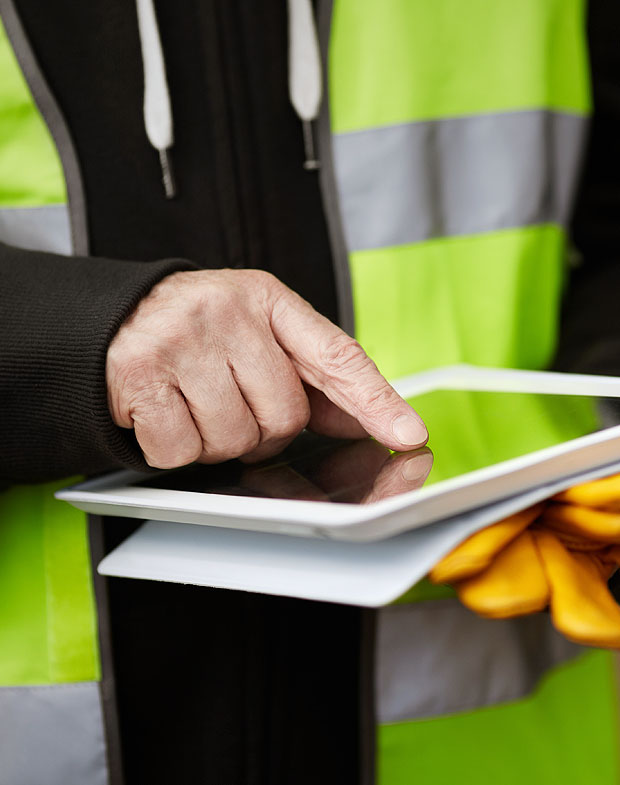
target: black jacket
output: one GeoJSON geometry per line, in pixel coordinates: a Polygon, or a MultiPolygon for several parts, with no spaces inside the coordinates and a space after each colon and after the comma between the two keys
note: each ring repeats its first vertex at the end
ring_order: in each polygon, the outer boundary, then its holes
{"type": "Polygon", "coordinates": [[[180,267],[249,267],[269,270],[336,321],[336,300],[328,241],[316,172],[305,172],[301,126],[288,100],[287,69],[286,4],[214,0],[157,4],[175,124],[175,144],[171,154],[178,186],[178,198],[165,199],[157,154],[147,141],[142,118],[143,82],[135,3],[116,0],[93,0],[88,2],[19,0],[15,2],[30,42],[73,137],[86,194],[90,258],[69,259],[0,246],[0,480],[28,481],[144,465],[132,435],[115,427],[108,414],[104,382],[105,353],[113,334],[141,297],[163,276],[180,267]],[[153,260],[184,258],[187,262],[153,260]]]}

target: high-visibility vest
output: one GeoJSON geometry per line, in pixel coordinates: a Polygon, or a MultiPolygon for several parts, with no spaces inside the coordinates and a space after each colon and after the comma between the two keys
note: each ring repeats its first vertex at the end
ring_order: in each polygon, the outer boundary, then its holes
{"type": "MultiPolygon", "coordinates": [[[[590,102],[582,0],[337,0],[321,3],[319,24],[329,88],[320,123],[321,179],[334,250],[342,319],[390,378],[435,365],[459,362],[542,368],[553,354],[565,264],[566,228],[590,102]]],[[[554,634],[545,615],[505,622],[477,620],[442,589],[417,585],[404,599],[376,614],[374,651],[376,772],[377,785],[470,783],[604,785],[618,782],[616,692],[610,655],[577,649],[554,634]]],[[[85,520],[81,514],[52,500],[50,486],[7,491],[0,502],[0,777],[14,785],[39,781],[34,748],[52,749],[57,775],[47,769],[40,781],[65,785],[106,783],[97,623],[85,520]]],[[[49,94],[28,51],[17,19],[5,19],[21,70],[6,37],[0,37],[0,239],[19,245],[74,253],[82,229],[67,204],[67,152],[55,149],[64,132],[49,104],[49,94]]]]}
{"type": "MultiPolygon", "coordinates": [[[[584,3],[579,0],[335,0],[322,10],[324,59],[328,67],[329,101],[321,121],[322,182],[336,257],[341,302],[352,306],[342,317],[387,377],[393,378],[434,366],[464,361],[484,365],[541,368],[551,361],[557,336],[558,312],[566,268],[566,232],[590,106],[584,3]]],[[[477,619],[442,592],[420,584],[405,601],[378,612],[375,648],[376,771],[378,785],[477,783],[615,783],[619,780],[617,701],[611,657],[603,652],[578,653],[554,634],[545,615],[499,623],[477,619]]]]}
{"type": "MultiPolygon", "coordinates": [[[[96,609],[85,515],[55,500],[52,493],[64,483],[14,488],[0,494],[0,785],[108,785],[96,609]]],[[[70,221],[65,172],[56,148],[65,129],[54,126],[55,142],[23,76],[35,81],[38,72],[17,17],[10,13],[11,7],[4,3],[0,25],[0,241],[23,247],[69,254],[84,250],[75,246],[76,226],[70,221]],[[21,65],[16,61],[15,50],[20,52],[21,65]],[[4,28],[11,30],[12,46],[4,28]]],[[[42,79],[36,87],[40,102],[51,97],[42,79]]],[[[54,101],[47,101],[47,117],[56,117],[54,101]]]]}

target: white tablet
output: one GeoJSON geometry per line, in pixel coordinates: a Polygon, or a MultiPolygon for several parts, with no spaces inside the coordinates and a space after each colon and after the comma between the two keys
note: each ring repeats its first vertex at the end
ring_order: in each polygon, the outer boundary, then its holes
{"type": "Polygon", "coordinates": [[[601,468],[620,459],[620,378],[455,366],[410,376],[397,382],[397,389],[419,411],[429,428],[429,447],[409,454],[393,454],[370,439],[347,443],[303,433],[281,456],[259,465],[248,466],[234,460],[218,466],[197,466],[146,475],[133,472],[113,473],[58,492],[57,496],[90,513],[353,541],[381,540],[562,479],[570,486],[570,478],[589,469],[601,468]]]}

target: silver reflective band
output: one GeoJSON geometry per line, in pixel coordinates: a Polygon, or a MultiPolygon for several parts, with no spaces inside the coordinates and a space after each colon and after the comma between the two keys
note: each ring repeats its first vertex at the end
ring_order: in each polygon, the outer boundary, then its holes
{"type": "Polygon", "coordinates": [[[432,238],[473,234],[547,222],[565,224],[569,216],[587,123],[585,117],[540,110],[460,117],[377,128],[335,135],[333,143],[335,169],[348,248],[352,251],[417,243],[432,238]]]}
{"type": "Polygon", "coordinates": [[[531,692],[548,669],[579,654],[583,649],[567,641],[554,630],[546,613],[510,620],[488,620],[477,617],[454,600],[437,600],[407,605],[390,606],[379,611],[376,647],[376,704],[378,721],[382,723],[396,722],[450,714],[519,699],[531,692]]]}
{"type": "Polygon", "coordinates": [[[107,785],[108,779],[99,688],[96,682],[81,682],[68,684],[16,687],[0,687],[0,785],[107,785]]]}
{"type": "MultiPolygon", "coordinates": [[[[20,19],[14,0],[0,0],[0,13],[5,30],[37,106],[52,136],[62,163],[68,198],[72,241],[69,246],[70,251],[64,250],[61,253],[72,253],[84,255],[88,254],[88,231],[85,198],[80,169],[75,148],[65,120],[40,68],[20,19]]],[[[35,248],[30,242],[24,247],[35,248]]],[[[44,250],[54,250],[45,245],[44,250]]]]}
{"type": "Polygon", "coordinates": [[[52,252],[67,255],[72,254],[72,242],[69,212],[66,205],[59,204],[39,207],[25,208],[0,208],[0,242],[32,250],[52,252]]]}

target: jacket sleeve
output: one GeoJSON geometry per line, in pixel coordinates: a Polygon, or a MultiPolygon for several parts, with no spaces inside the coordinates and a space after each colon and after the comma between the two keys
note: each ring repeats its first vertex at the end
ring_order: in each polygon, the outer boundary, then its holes
{"type": "Polygon", "coordinates": [[[572,228],[573,239],[580,264],[571,276],[564,309],[559,350],[555,366],[563,370],[620,375],[620,143],[620,50],[616,34],[620,26],[620,4],[601,0],[590,0],[589,7],[588,29],[593,89],[594,114],[572,228]]]}
{"type": "Polygon", "coordinates": [[[117,467],[146,468],[132,431],[115,427],[108,410],[105,380],[105,361],[108,346],[120,325],[156,283],[172,272],[196,268],[189,261],[165,260],[152,263],[58,256],[0,244],[0,483],[44,481],[79,474],[93,474],[117,467]]]}

